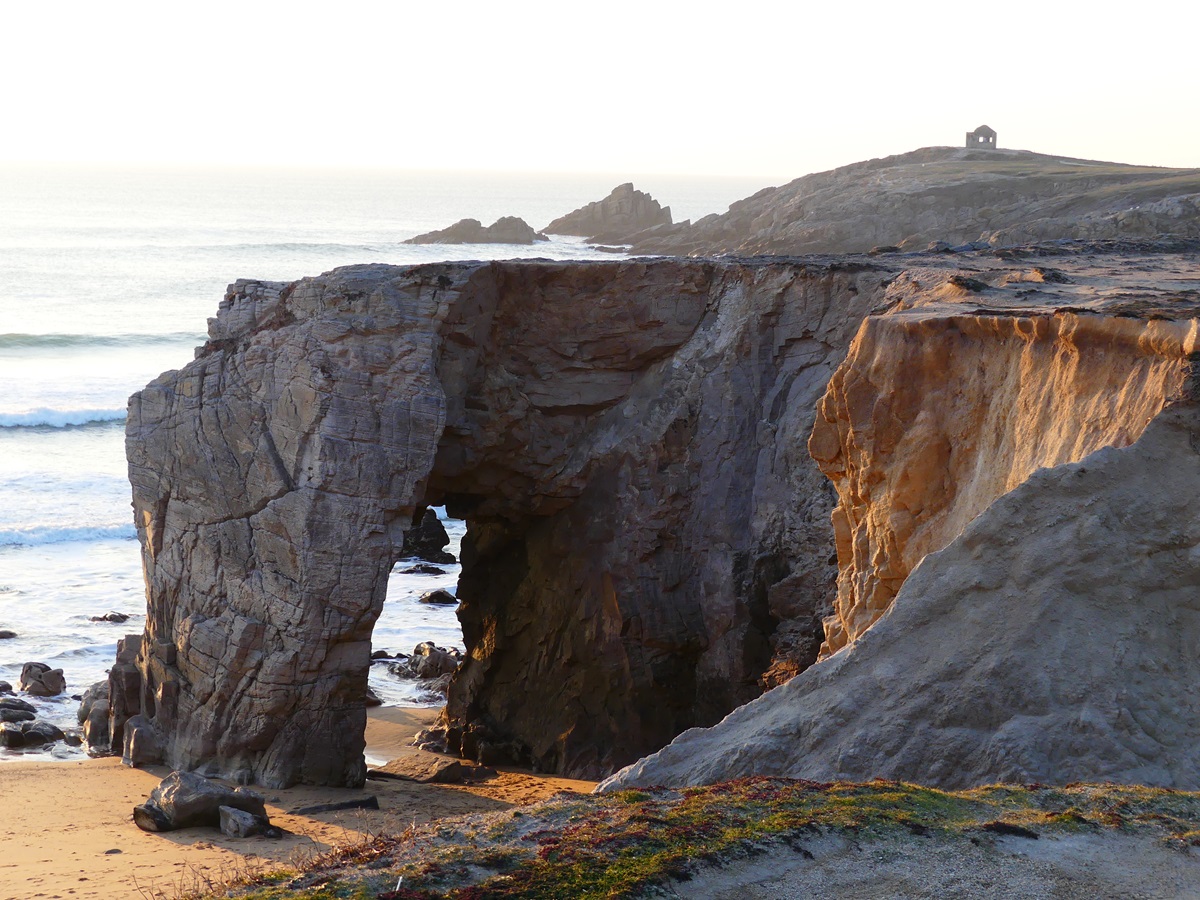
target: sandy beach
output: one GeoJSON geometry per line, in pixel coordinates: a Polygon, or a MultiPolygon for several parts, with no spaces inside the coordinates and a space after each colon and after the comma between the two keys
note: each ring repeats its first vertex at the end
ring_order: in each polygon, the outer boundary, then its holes
{"type": "MultiPolygon", "coordinates": [[[[493,811],[542,800],[560,791],[589,792],[594,783],[532,775],[516,770],[501,770],[496,778],[475,785],[429,785],[410,782],[369,780],[362,790],[303,787],[264,791],[271,820],[286,832],[281,839],[229,839],[215,829],[197,828],[161,834],[142,833],[131,821],[132,806],[142,802],[169,770],[162,767],[130,769],[114,758],[65,763],[0,763],[0,900],[116,898],[171,898],[209,885],[236,873],[267,869],[361,840],[363,836],[405,829],[408,825],[469,813],[493,811]],[[375,795],[381,808],[299,816],[290,811],[313,805],[348,801],[375,795]]],[[[438,710],[382,708],[370,711],[366,735],[368,760],[389,760],[415,751],[408,745],[415,732],[435,719],[438,710]]]]}

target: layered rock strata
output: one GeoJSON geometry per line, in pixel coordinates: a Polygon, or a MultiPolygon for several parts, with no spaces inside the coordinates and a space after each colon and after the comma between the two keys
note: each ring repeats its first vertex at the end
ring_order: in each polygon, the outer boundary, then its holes
{"type": "MultiPolygon", "coordinates": [[[[834,616],[827,621],[823,657],[855,640],[883,614],[913,568],[929,553],[945,547],[976,515],[1039,469],[1078,460],[1104,446],[1128,446],[1181,387],[1185,359],[1193,350],[1193,321],[1143,317],[1121,288],[1108,297],[1093,295],[1093,284],[1055,284],[1064,274],[1043,268],[1028,281],[981,273],[963,288],[964,277],[951,275],[940,290],[931,291],[927,271],[900,276],[889,294],[897,306],[892,314],[867,318],[821,401],[808,449],[839,492],[833,519],[839,563],[838,595],[834,616]],[[1052,296],[1071,311],[1061,311],[1046,302],[1052,296]]],[[[1193,312],[1194,297],[1167,312],[1186,317],[1193,312]]]]}
{"type": "Polygon", "coordinates": [[[868,262],[754,263],[665,260],[587,264],[507,263],[348,268],[288,285],[245,281],[233,285],[194,363],[158,379],[130,400],[127,446],[149,598],[147,624],[137,663],[144,684],[121,740],[142,759],[151,742],[170,765],[264,783],[360,784],[370,632],[415,510],[440,503],[469,522],[458,594],[468,656],[450,688],[446,722],[457,746],[496,758],[497,749],[545,769],[581,776],[606,774],[696,724],[710,724],[758,693],[782,622],[813,655],[833,591],[831,493],[804,449],[816,402],[863,315],[881,298],[890,271],[868,262]]]}

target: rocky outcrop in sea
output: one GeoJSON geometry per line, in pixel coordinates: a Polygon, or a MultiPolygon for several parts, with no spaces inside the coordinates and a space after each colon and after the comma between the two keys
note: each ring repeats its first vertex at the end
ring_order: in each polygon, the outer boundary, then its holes
{"type": "Polygon", "coordinates": [[[631,182],[616,186],[603,200],[590,203],[554,220],[542,230],[543,234],[582,236],[592,243],[609,244],[628,243],[647,231],[672,225],[671,207],[663,207],[649,194],[635,189],[631,182]]]}
{"type": "Polygon", "coordinates": [[[500,218],[490,226],[483,226],[479,220],[466,218],[444,229],[433,231],[419,235],[403,242],[409,244],[459,244],[492,243],[526,245],[549,240],[543,235],[538,233],[521,218],[513,216],[506,216],[500,218]]]}

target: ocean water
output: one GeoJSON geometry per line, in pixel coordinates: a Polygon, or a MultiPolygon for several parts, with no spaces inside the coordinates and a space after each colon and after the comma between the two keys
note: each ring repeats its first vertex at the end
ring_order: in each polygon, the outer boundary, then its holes
{"type": "MultiPolygon", "coordinates": [[[[123,432],[127,396],[164,371],[182,367],[190,360],[227,285],[239,277],[290,280],[354,262],[402,263],[526,257],[613,259],[571,239],[533,245],[406,246],[402,240],[469,216],[489,224],[501,215],[519,215],[535,227],[604,195],[623,178],[609,175],[553,176],[383,172],[99,169],[0,167],[0,520],[0,630],[16,631],[16,639],[0,640],[0,680],[16,684],[23,662],[39,661],[64,670],[69,694],[35,702],[44,717],[64,727],[74,724],[78,694],[107,674],[120,636],[142,630],[145,598],[124,457],[123,432]],[[130,616],[123,624],[91,621],[111,611],[130,616]]],[[[445,576],[393,575],[373,640],[376,649],[410,652],[420,640],[461,647],[461,633],[453,608],[420,605],[415,598],[436,586],[455,590],[459,568],[447,565],[445,576]]],[[[658,177],[633,178],[636,185],[672,207],[676,221],[724,211],[730,203],[764,186],[759,180],[658,177]]],[[[374,665],[370,685],[390,705],[431,705],[417,684],[396,679],[374,665]]],[[[50,754],[0,750],[0,759],[78,758],[82,752],[60,745],[50,754]]],[[[464,523],[446,522],[456,557],[464,523]]]]}

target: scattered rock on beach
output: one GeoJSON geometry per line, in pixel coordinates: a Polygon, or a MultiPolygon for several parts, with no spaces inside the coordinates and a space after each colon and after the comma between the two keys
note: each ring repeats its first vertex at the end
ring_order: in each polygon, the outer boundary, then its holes
{"type": "Polygon", "coordinates": [[[419,730],[413,738],[413,746],[434,753],[448,753],[447,727],[439,725],[435,725],[419,730]]]}
{"type": "Polygon", "coordinates": [[[4,681],[0,681],[0,694],[12,693],[13,691],[12,685],[8,682],[4,681]]]}
{"type": "Polygon", "coordinates": [[[438,605],[453,605],[458,603],[458,599],[455,595],[444,589],[436,589],[423,594],[418,598],[420,603],[438,605]]]}
{"type": "Polygon", "coordinates": [[[23,725],[26,746],[43,745],[58,742],[65,737],[64,732],[52,723],[44,721],[35,721],[23,725]]]}
{"type": "Polygon", "coordinates": [[[133,820],[143,831],[160,832],[196,826],[221,827],[221,807],[230,807],[261,818],[269,825],[264,798],[257,793],[241,787],[230,788],[194,773],[175,771],[166,777],[152,792],[144,804],[134,807],[133,820]]]}
{"type": "Polygon", "coordinates": [[[416,751],[391,760],[387,764],[369,772],[367,777],[385,778],[390,777],[421,783],[462,783],[465,779],[465,767],[460,760],[425,751],[416,751]]]}
{"type": "Polygon", "coordinates": [[[380,809],[378,799],[374,794],[365,798],[303,807],[291,810],[292,815],[308,815],[359,809],[376,810],[380,809]]]}
{"type": "Polygon", "coordinates": [[[219,829],[228,837],[243,838],[261,834],[266,834],[270,836],[279,836],[279,830],[272,827],[267,815],[258,815],[238,808],[222,805],[219,809],[219,829]]]}
{"type": "Polygon", "coordinates": [[[44,663],[36,662],[29,662],[24,664],[17,688],[34,696],[55,696],[64,692],[66,684],[62,669],[53,669],[44,663]]]}
{"type": "Polygon", "coordinates": [[[17,633],[10,630],[0,629],[0,640],[13,639],[18,637],[17,633]]]}

